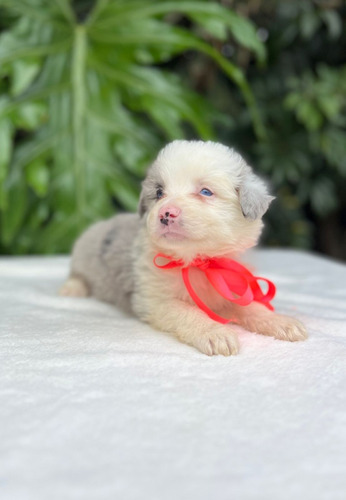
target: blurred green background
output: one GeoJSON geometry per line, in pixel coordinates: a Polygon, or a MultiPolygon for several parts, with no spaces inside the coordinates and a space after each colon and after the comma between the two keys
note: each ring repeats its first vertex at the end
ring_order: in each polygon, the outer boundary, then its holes
{"type": "Polygon", "coordinates": [[[267,245],[313,249],[341,259],[346,259],[346,61],[345,2],[341,0],[253,0],[247,1],[159,0],[0,0],[0,254],[62,253],[70,251],[74,239],[89,223],[124,210],[135,210],[141,181],[150,162],[165,143],[177,138],[197,138],[217,140],[236,148],[261,175],[268,179],[277,198],[266,217],[266,229],[262,242],[267,245]]]}

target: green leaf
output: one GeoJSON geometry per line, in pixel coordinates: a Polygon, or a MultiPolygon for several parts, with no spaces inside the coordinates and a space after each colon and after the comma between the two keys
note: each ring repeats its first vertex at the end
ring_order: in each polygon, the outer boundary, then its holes
{"type": "Polygon", "coordinates": [[[0,0],[0,6],[5,8],[17,15],[23,16],[29,20],[38,21],[42,23],[52,22],[58,26],[61,25],[59,17],[55,17],[56,11],[54,2],[42,2],[31,0],[28,2],[20,0],[12,1],[14,0],[0,0]]]}
{"type": "Polygon", "coordinates": [[[323,121],[323,116],[317,108],[312,104],[307,101],[303,101],[297,111],[297,116],[300,121],[310,130],[316,130],[322,127],[323,121]]]}
{"type": "Polygon", "coordinates": [[[332,121],[341,111],[343,105],[342,100],[338,95],[321,95],[317,97],[318,106],[321,110],[328,119],[332,121]]]}
{"type": "Polygon", "coordinates": [[[27,165],[26,170],[26,179],[29,186],[33,188],[36,194],[40,197],[42,197],[46,195],[48,191],[49,181],[49,171],[47,166],[42,159],[38,158],[27,165]]]}
{"type": "Polygon", "coordinates": [[[312,10],[308,10],[308,11],[303,13],[300,20],[300,30],[303,37],[303,38],[308,39],[312,38],[312,37],[316,32],[321,24],[321,20],[316,12],[312,10]]]}
{"type": "Polygon", "coordinates": [[[192,1],[187,1],[181,0],[177,2],[164,1],[158,2],[153,1],[149,2],[129,2],[125,5],[121,3],[118,7],[112,3],[102,11],[102,15],[95,21],[95,26],[105,28],[109,26],[126,25],[134,16],[134,11],[138,19],[149,18],[147,17],[158,16],[174,12],[179,12],[201,23],[203,27],[211,32],[216,36],[224,36],[225,30],[228,28],[239,43],[254,51],[261,62],[265,60],[265,50],[263,45],[257,37],[253,24],[248,20],[238,15],[234,12],[214,2],[192,1]],[[222,22],[225,27],[223,31],[221,27],[222,22]]]}
{"type": "Polygon", "coordinates": [[[312,184],[310,196],[312,206],[314,211],[321,216],[325,217],[337,207],[337,198],[334,187],[333,183],[329,178],[325,177],[321,177],[312,184]]]}
{"type": "Polygon", "coordinates": [[[114,179],[109,179],[109,184],[111,192],[115,197],[116,199],[120,200],[125,209],[131,211],[136,211],[138,203],[139,191],[139,185],[132,182],[124,176],[119,176],[114,179]]]}
{"type": "Polygon", "coordinates": [[[232,34],[239,44],[244,46],[253,51],[257,56],[260,62],[263,63],[266,58],[266,52],[265,47],[259,39],[254,25],[249,20],[237,15],[233,12],[228,12],[227,18],[226,20],[232,34]]]}
{"type": "Polygon", "coordinates": [[[134,144],[133,140],[128,137],[118,137],[114,142],[114,151],[117,156],[120,160],[123,165],[125,165],[128,171],[139,177],[143,177],[147,168],[149,164],[152,159],[147,147],[143,144],[139,143],[134,144]]]}
{"type": "Polygon", "coordinates": [[[337,128],[333,126],[329,126],[328,128],[321,133],[319,137],[318,148],[323,154],[326,158],[330,165],[337,168],[342,177],[346,178],[346,165],[345,161],[346,153],[346,134],[344,130],[337,128]]]}
{"type": "Polygon", "coordinates": [[[40,233],[37,245],[40,252],[51,253],[55,253],[70,252],[72,248],[72,243],[76,236],[84,230],[91,221],[81,221],[74,215],[70,215],[70,217],[66,217],[66,213],[55,211],[48,224],[44,226],[40,233]]]}
{"type": "Polygon", "coordinates": [[[47,120],[47,106],[41,103],[27,102],[23,102],[21,106],[18,106],[17,110],[14,110],[10,115],[15,125],[19,128],[25,130],[35,130],[47,120]]]}
{"type": "Polygon", "coordinates": [[[13,127],[10,120],[6,119],[1,119],[0,122],[0,184],[5,179],[7,167],[11,157],[12,151],[12,141],[13,127]]]}
{"type": "Polygon", "coordinates": [[[228,32],[227,31],[227,26],[224,21],[224,19],[219,19],[214,17],[210,17],[210,15],[200,14],[201,13],[196,13],[191,16],[196,23],[202,26],[205,30],[216,38],[223,41],[227,39],[228,32]]]}
{"type": "Polygon", "coordinates": [[[330,38],[332,38],[337,39],[342,33],[342,27],[343,29],[342,20],[340,14],[335,10],[330,9],[326,9],[321,12],[321,16],[327,26],[330,38]]]}
{"type": "Polygon", "coordinates": [[[16,96],[22,93],[32,82],[37,75],[40,69],[40,66],[37,61],[31,61],[27,60],[25,61],[17,60],[12,65],[12,95],[16,96]]]}
{"type": "Polygon", "coordinates": [[[4,182],[6,178],[9,164],[11,158],[12,152],[12,144],[13,126],[9,119],[4,119],[0,119],[0,209],[4,209],[6,205],[7,201],[7,197],[4,190],[4,182]]]}
{"type": "Polygon", "coordinates": [[[303,96],[298,92],[291,92],[285,97],[284,102],[284,106],[288,109],[295,110],[303,100],[303,96]]]}
{"type": "Polygon", "coordinates": [[[27,189],[23,178],[19,178],[7,188],[6,210],[2,212],[1,236],[3,241],[7,246],[11,243],[23,224],[25,219],[27,203],[27,189]]]}

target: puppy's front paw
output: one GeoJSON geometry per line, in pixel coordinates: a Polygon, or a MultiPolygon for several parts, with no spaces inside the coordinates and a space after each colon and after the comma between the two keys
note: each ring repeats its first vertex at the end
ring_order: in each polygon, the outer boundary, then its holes
{"type": "Polygon", "coordinates": [[[308,336],[305,326],[298,320],[294,318],[288,316],[280,315],[276,315],[267,327],[268,328],[267,332],[263,332],[264,334],[269,335],[281,340],[292,341],[290,342],[306,340],[308,336]]]}
{"type": "Polygon", "coordinates": [[[214,329],[211,331],[205,333],[201,333],[196,339],[194,343],[195,347],[203,353],[209,355],[209,356],[221,354],[221,355],[228,356],[237,354],[239,349],[239,345],[237,335],[226,327],[224,328],[214,329]]]}

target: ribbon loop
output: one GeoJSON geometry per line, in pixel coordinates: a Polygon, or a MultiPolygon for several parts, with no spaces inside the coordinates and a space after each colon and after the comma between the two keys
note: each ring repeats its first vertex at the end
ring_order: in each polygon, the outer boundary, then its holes
{"type": "Polygon", "coordinates": [[[160,253],[155,256],[153,261],[155,266],[158,268],[163,269],[170,269],[178,267],[183,267],[185,263],[181,260],[173,260],[171,257],[161,253],[160,253]],[[169,261],[167,264],[161,265],[156,262],[158,258],[163,258],[168,260],[169,261]]]}
{"type": "Polygon", "coordinates": [[[224,298],[228,301],[238,305],[245,306],[255,301],[261,303],[270,310],[274,309],[270,302],[276,294],[276,286],[268,279],[261,277],[256,277],[246,268],[241,264],[231,259],[223,258],[215,258],[209,259],[195,258],[189,265],[185,265],[183,259],[175,260],[171,257],[164,254],[158,253],[153,260],[154,264],[157,268],[166,270],[180,267],[182,271],[182,275],[185,286],[190,296],[197,306],[207,314],[212,320],[225,324],[233,320],[227,319],[220,316],[214,312],[202,301],[193,288],[189,276],[189,269],[194,266],[204,273],[209,282],[216,291],[224,298]],[[267,283],[269,289],[264,294],[258,282],[263,281],[267,283]],[[165,264],[160,265],[156,262],[160,257],[169,261],[165,264]]]}

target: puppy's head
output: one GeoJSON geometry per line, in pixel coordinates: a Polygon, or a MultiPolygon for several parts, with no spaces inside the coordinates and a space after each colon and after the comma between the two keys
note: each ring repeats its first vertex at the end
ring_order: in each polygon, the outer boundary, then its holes
{"type": "Polygon", "coordinates": [[[211,257],[238,253],[256,244],[262,228],[262,217],[273,198],[268,195],[266,186],[253,172],[240,155],[232,149],[217,143],[197,141],[174,141],[161,150],[149,170],[144,182],[139,204],[139,212],[142,217],[146,217],[146,221],[150,239],[155,248],[188,261],[198,255],[202,255],[211,257]]]}

